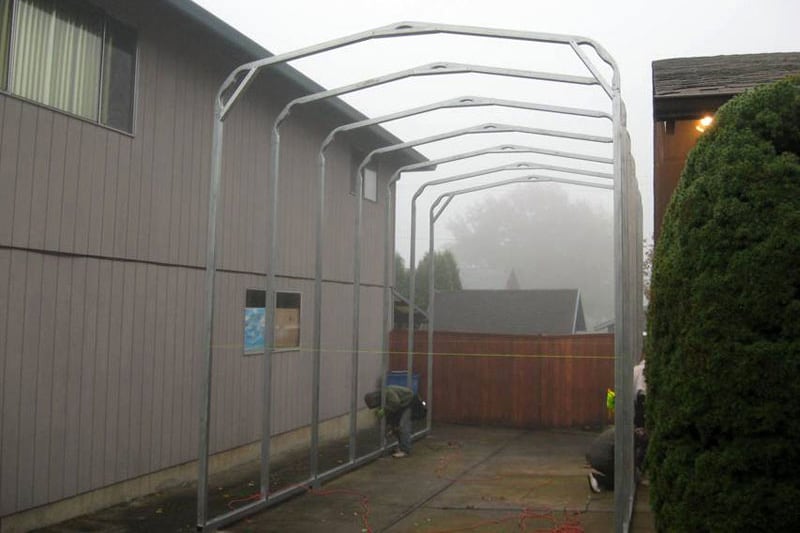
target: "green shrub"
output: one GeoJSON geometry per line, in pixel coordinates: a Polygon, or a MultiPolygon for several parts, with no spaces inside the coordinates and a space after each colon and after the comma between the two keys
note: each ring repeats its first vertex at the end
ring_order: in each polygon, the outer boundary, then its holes
{"type": "Polygon", "coordinates": [[[767,85],[738,96],[719,110],[713,127],[703,135],[691,153],[666,216],[654,259],[648,326],[648,422],[651,439],[648,455],[653,509],[659,531],[686,532],[793,531],[800,527],[800,289],[800,76],[767,85]]]}

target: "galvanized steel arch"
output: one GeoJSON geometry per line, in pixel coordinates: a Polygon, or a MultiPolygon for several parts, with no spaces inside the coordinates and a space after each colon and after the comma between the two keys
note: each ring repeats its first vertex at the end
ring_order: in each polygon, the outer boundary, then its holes
{"type": "MultiPolygon", "coordinates": [[[[215,99],[215,123],[213,132],[207,251],[206,258],[206,294],[204,342],[204,365],[201,395],[198,488],[198,529],[213,529],[247,515],[291,495],[289,490],[271,496],[267,494],[270,426],[269,411],[269,385],[271,377],[268,361],[269,357],[265,349],[264,392],[265,413],[262,418],[262,463],[261,498],[256,502],[209,521],[206,516],[208,471],[210,401],[216,260],[216,214],[218,208],[223,137],[223,120],[260,70],[356,43],[377,39],[418,35],[445,34],[483,37],[565,45],[570,47],[591,74],[595,82],[600,85],[612,102],[612,121],[614,150],[615,216],[616,297],[615,312],[617,319],[617,359],[615,370],[618,391],[623,401],[630,388],[630,377],[624,378],[624,369],[631,361],[631,353],[636,346],[635,337],[628,332],[629,326],[636,323],[638,315],[630,301],[626,302],[622,294],[622,282],[636,282],[630,265],[636,262],[630,248],[630,232],[623,223],[623,218],[637,217],[640,226],[641,208],[626,202],[630,196],[639,197],[632,181],[632,162],[625,125],[625,112],[620,95],[619,72],[613,58],[596,42],[583,37],[460,26],[409,22],[395,24],[330,41],[284,54],[246,63],[234,70],[220,87],[215,99]],[[612,78],[609,83],[581,48],[582,44],[591,47],[600,59],[611,68],[612,78]]],[[[622,470],[632,455],[632,444],[618,437],[617,456],[618,489],[615,493],[615,528],[622,532],[627,526],[632,508],[632,473],[622,470]]],[[[269,238],[268,285],[274,277],[276,239],[274,234],[269,238]]],[[[570,83],[586,83],[587,78],[560,76],[540,79],[570,83]]],[[[271,198],[277,198],[278,167],[271,173],[269,191],[271,198]]],[[[271,304],[272,291],[268,286],[267,316],[269,324],[275,321],[271,304]]],[[[617,419],[626,434],[623,410],[617,410],[617,419]]],[[[276,226],[276,210],[272,209],[272,233],[276,226]]],[[[641,288],[635,291],[641,303],[641,288]]],[[[361,195],[358,195],[360,212],[361,195]]],[[[354,467],[360,461],[352,461],[354,467]]]]}

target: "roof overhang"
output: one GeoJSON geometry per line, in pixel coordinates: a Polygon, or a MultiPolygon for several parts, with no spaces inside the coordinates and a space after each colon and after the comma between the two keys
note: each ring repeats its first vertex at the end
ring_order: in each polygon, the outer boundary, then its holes
{"type": "Polygon", "coordinates": [[[800,53],[793,52],[727,55],[662,59],[652,62],[653,116],[655,121],[690,119],[697,119],[708,113],[713,113],[722,105],[733,97],[754,87],[800,73],[800,53]]]}

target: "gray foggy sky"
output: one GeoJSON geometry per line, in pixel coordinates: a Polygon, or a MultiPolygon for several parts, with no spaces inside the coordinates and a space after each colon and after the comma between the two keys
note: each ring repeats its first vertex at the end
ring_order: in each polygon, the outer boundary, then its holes
{"type": "MultiPolygon", "coordinates": [[[[615,59],[621,71],[622,94],[628,109],[628,124],[644,211],[644,235],[652,235],[652,136],[651,63],[654,59],[725,54],[800,51],[800,0],[727,1],[679,0],[660,3],[637,0],[491,0],[299,0],[295,1],[225,0],[195,0],[199,4],[275,54],[400,21],[434,22],[585,36],[599,42],[615,59]]],[[[570,63],[575,57],[549,46],[441,36],[380,40],[291,64],[325,87],[333,87],[401,69],[438,61],[472,63],[526,69],[586,73],[570,63]]],[[[534,82],[471,76],[439,76],[404,83],[343,98],[370,117],[457,96],[473,94],[574,106],[609,109],[601,95],[530,85],[534,82]]],[[[386,127],[405,140],[489,121],[552,127],[602,133],[604,125],[577,121],[561,122],[532,113],[489,108],[480,112],[440,111],[427,117],[390,124],[386,127]]],[[[513,159],[488,157],[413,178],[404,178],[398,191],[401,205],[398,217],[398,251],[408,257],[408,200],[420,181],[515,161],[552,162],[540,157],[522,155],[513,159]]],[[[491,139],[469,139],[420,149],[428,157],[509,142],[547,146],[518,136],[493,135],[491,139]]],[[[610,206],[610,195],[600,190],[570,191],[572,195],[595,205],[610,206]]],[[[463,197],[452,203],[454,212],[476,200],[463,197]]],[[[417,240],[419,258],[427,247],[427,238],[417,240]]],[[[445,223],[436,243],[448,244],[445,223]]],[[[424,197],[436,198],[441,190],[424,197]]],[[[492,180],[510,177],[496,174],[492,180]]]]}

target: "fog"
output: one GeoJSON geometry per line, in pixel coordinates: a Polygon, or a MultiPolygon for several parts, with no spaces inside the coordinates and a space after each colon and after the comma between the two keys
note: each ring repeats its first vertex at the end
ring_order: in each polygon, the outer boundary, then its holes
{"type": "MultiPolygon", "coordinates": [[[[800,1],[786,0],[707,2],[680,0],[658,4],[636,0],[563,0],[558,2],[445,0],[303,0],[292,2],[265,2],[261,0],[196,0],[204,7],[276,55],[328,40],[401,21],[414,20],[587,36],[597,41],[615,58],[620,70],[623,97],[628,108],[628,123],[644,210],[644,236],[652,235],[652,138],[651,61],[661,58],[800,50],[800,32],[796,31],[800,14],[800,1]]],[[[290,64],[327,88],[434,61],[450,61],[520,68],[576,72],[575,58],[553,46],[533,47],[524,43],[500,43],[496,40],[430,36],[369,42],[290,64]]],[[[463,75],[412,80],[343,98],[370,117],[461,95],[478,95],[588,107],[607,105],[597,93],[588,94],[562,87],[555,90],[526,80],[492,79],[487,76],[463,75]]],[[[404,141],[486,121],[531,125],[551,125],[552,118],[534,113],[496,109],[438,112],[414,119],[385,125],[404,141]]],[[[409,198],[423,180],[500,164],[488,157],[483,161],[442,169],[438,175],[410,175],[403,178],[398,189],[397,251],[408,260],[410,241],[409,198]]],[[[489,139],[462,139],[419,148],[428,158],[500,143],[534,143],[529,137],[496,135],[489,139]]],[[[598,206],[595,195],[569,190],[570,198],[598,206]]],[[[476,198],[462,198],[452,204],[453,213],[472,205],[476,198]]],[[[443,223],[441,244],[448,245],[447,227],[443,223]]],[[[586,125],[573,123],[568,126],[583,131],[586,125]]],[[[418,246],[426,248],[426,239],[419,236],[418,246]]],[[[426,197],[421,200],[420,212],[425,210],[426,197]]]]}
{"type": "Polygon", "coordinates": [[[579,289],[589,332],[600,322],[613,319],[613,218],[611,213],[612,191],[596,190],[593,203],[571,197],[562,186],[546,183],[526,183],[507,187],[503,193],[484,198],[443,221],[452,236],[444,245],[453,252],[458,263],[464,289],[505,289],[512,269],[521,289],[579,289]]]}
{"type": "MultiPolygon", "coordinates": [[[[559,2],[443,0],[362,0],[270,2],[259,0],[196,0],[207,9],[276,55],[399,21],[418,21],[585,36],[596,41],[614,57],[619,69],[643,209],[643,233],[646,239],[653,232],[652,183],[653,160],[651,62],[663,58],[794,51],[800,50],[800,2],[793,0],[706,2],[682,0],[658,4],[636,0],[564,0],[559,2]]],[[[522,288],[580,288],[590,327],[614,315],[611,305],[612,244],[611,239],[611,192],[538,184],[457,197],[437,225],[436,249],[452,248],[461,267],[465,288],[503,288],[512,268],[522,288]]],[[[437,61],[584,75],[588,73],[569,47],[459,36],[433,35],[396,39],[373,40],[289,63],[328,89],[437,61]]],[[[478,96],[610,111],[610,101],[598,87],[581,87],[489,75],[463,74],[419,77],[353,93],[341,98],[368,116],[374,117],[456,97],[478,96]]],[[[441,110],[384,124],[385,129],[408,141],[488,122],[610,136],[609,121],[495,107],[441,110]]],[[[597,164],[568,162],[561,158],[528,154],[494,154],[439,166],[434,172],[406,173],[397,185],[395,250],[409,262],[411,244],[411,198],[423,182],[518,162],[529,162],[608,171],[597,164]]],[[[419,146],[417,151],[431,159],[509,143],[611,157],[610,146],[531,135],[508,133],[466,136],[419,146]]],[[[522,173],[502,172],[425,190],[417,201],[419,230],[414,238],[418,260],[427,250],[428,205],[444,192],[513,177],[522,173]]],[[[610,70],[588,49],[604,77],[610,70]]]]}

